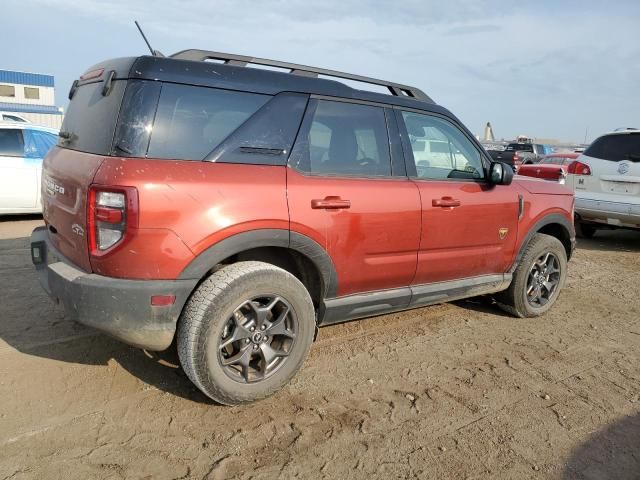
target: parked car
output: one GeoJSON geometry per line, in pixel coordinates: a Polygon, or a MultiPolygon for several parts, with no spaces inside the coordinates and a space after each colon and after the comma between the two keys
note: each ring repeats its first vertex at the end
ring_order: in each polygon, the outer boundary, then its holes
{"type": "Polygon", "coordinates": [[[534,163],[547,154],[547,147],[541,144],[523,143],[511,143],[507,145],[503,151],[493,150],[489,152],[493,160],[506,163],[517,169],[521,164],[534,163]]]}
{"type": "Polygon", "coordinates": [[[14,122],[27,123],[31,123],[29,120],[22,116],[12,112],[8,112],[0,111],[0,120],[4,122],[14,122]]]}
{"type": "Polygon", "coordinates": [[[593,142],[577,159],[577,170],[574,174],[574,180],[576,203],[576,229],[582,237],[591,238],[599,228],[619,228],[640,229],[640,130],[629,129],[604,134],[593,142]]]}
{"type": "Polygon", "coordinates": [[[518,175],[528,176],[566,183],[567,175],[575,171],[572,164],[580,154],[569,152],[571,153],[557,153],[544,156],[538,163],[522,165],[518,168],[518,175]]]}
{"type": "Polygon", "coordinates": [[[6,123],[0,122],[0,214],[38,213],[42,211],[40,186],[41,182],[42,160],[49,150],[57,141],[57,130],[23,123],[6,123]]]}
{"type": "Polygon", "coordinates": [[[476,139],[453,114],[417,88],[355,75],[282,62],[190,49],[169,57],[147,56],[109,60],[93,67],[74,82],[59,142],[44,161],[43,190],[45,227],[34,230],[31,240],[32,259],[43,287],[77,321],[99,329],[133,345],[152,350],[165,350],[176,337],[180,361],[189,379],[208,396],[224,404],[240,404],[266,397],[284,386],[300,368],[320,326],[483,294],[494,294],[499,306],[517,317],[535,317],[549,310],[560,295],[575,240],[572,217],[573,195],[563,186],[522,177],[512,183],[513,173],[505,163],[492,162],[476,139]],[[354,80],[387,87],[389,95],[353,89],[338,80],[354,80]],[[283,72],[249,67],[254,64],[279,67],[283,72]]]}

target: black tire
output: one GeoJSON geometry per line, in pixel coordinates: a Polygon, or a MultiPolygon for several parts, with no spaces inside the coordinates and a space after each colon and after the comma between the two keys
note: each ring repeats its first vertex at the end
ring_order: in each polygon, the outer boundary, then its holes
{"type": "Polygon", "coordinates": [[[587,239],[592,239],[595,234],[597,229],[593,225],[577,221],[574,224],[577,237],[587,239]]]}
{"type": "Polygon", "coordinates": [[[527,246],[520,263],[514,273],[512,281],[508,289],[496,295],[496,300],[500,308],[513,315],[520,318],[540,316],[551,308],[557,299],[566,280],[567,260],[566,250],[563,245],[557,238],[544,234],[536,233],[527,246]],[[544,272],[550,272],[557,268],[557,273],[542,274],[541,260],[546,258],[545,262],[551,262],[553,268],[548,267],[544,272]],[[542,297],[536,300],[536,295],[538,287],[542,297]],[[550,289],[546,286],[552,285],[550,289]]]}
{"type": "Polygon", "coordinates": [[[262,399],[274,393],[287,384],[300,368],[313,341],[315,330],[315,312],[309,293],[301,282],[289,272],[270,264],[254,261],[247,261],[229,265],[213,273],[196,289],[187,303],[179,320],[177,331],[178,354],[185,373],[202,392],[217,402],[228,405],[237,405],[262,399]],[[267,330],[261,331],[263,324],[267,330]],[[236,363],[224,365],[235,360],[236,363]]]}

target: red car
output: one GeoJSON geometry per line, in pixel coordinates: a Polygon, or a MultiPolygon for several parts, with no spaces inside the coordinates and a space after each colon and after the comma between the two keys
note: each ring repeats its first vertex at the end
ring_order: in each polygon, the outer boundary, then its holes
{"type": "Polygon", "coordinates": [[[573,195],[561,185],[513,177],[511,166],[491,160],[473,135],[448,111],[415,87],[313,67],[200,50],[187,50],[168,57],[148,56],[110,60],[93,67],[74,82],[58,144],[44,160],[42,186],[45,227],[34,230],[31,240],[32,259],[44,289],[75,319],[141,348],[163,351],[175,340],[185,374],[207,395],[223,404],[239,404],[263,398],[283,387],[301,367],[319,326],[484,294],[494,294],[499,306],[517,317],[535,317],[547,312],[558,298],[567,274],[567,262],[574,248],[573,195]],[[317,75],[383,85],[390,94],[366,92],[317,75]],[[278,67],[281,71],[250,68],[251,63],[278,67]]]}
{"type": "Polygon", "coordinates": [[[572,166],[580,154],[571,152],[569,153],[556,153],[544,156],[539,163],[531,164],[524,164],[518,167],[517,174],[520,175],[539,178],[547,180],[557,181],[563,184],[568,173],[573,173],[572,166]]]}

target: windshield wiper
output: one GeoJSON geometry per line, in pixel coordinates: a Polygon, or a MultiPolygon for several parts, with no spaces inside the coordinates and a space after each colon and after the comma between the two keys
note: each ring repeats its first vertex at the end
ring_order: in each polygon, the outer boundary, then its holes
{"type": "Polygon", "coordinates": [[[129,155],[133,155],[133,151],[127,147],[122,145],[122,144],[119,143],[115,145],[114,148],[115,149],[119,150],[129,155]]]}

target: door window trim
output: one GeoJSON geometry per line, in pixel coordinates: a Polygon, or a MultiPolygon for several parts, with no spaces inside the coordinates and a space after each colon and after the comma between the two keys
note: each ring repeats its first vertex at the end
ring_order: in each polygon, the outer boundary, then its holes
{"type": "Polygon", "coordinates": [[[406,167],[402,168],[405,164],[404,155],[397,157],[402,153],[397,144],[393,144],[391,135],[394,124],[397,129],[397,121],[388,119],[392,113],[390,105],[381,103],[336,97],[311,94],[309,98],[298,133],[297,134],[287,162],[287,167],[291,168],[300,174],[309,177],[354,179],[373,180],[408,180],[406,173],[406,167]],[[297,148],[302,134],[309,131],[314,118],[319,101],[335,102],[369,106],[380,108],[384,114],[387,139],[386,145],[389,149],[389,154],[391,173],[390,175],[370,175],[335,173],[307,172],[296,167],[292,160],[298,155],[297,148]]]}
{"type": "Polygon", "coordinates": [[[470,183],[489,184],[488,177],[488,172],[491,161],[488,159],[486,151],[478,146],[477,140],[469,135],[460,123],[445,115],[434,112],[399,106],[392,106],[395,113],[397,126],[399,130],[403,153],[405,161],[407,176],[414,181],[427,182],[431,181],[440,182],[463,182],[470,183]],[[403,111],[434,117],[449,122],[461,132],[471,143],[478,152],[480,157],[484,171],[484,178],[479,179],[471,178],[423,178],[417,176],[417,171],[413,155],[413,150],[410,144],[408,134],[404,120],[402,116],[403,111]]]}

